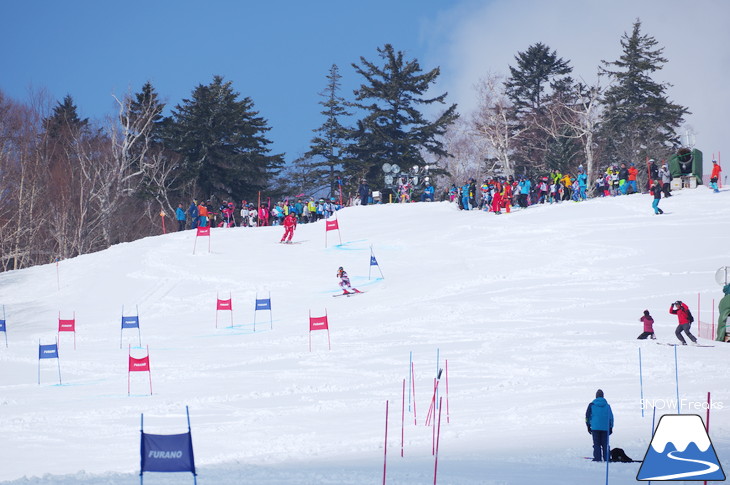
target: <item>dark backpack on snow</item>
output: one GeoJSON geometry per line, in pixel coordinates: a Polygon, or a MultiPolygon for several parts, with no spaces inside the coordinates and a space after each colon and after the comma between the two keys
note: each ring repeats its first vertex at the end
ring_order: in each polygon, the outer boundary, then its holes
{"type": "Polygon", "coordinates": [[[614,448],[610,450],[610,461],[615,462],[630,463],[635,461],[626,455],[623,449],[619,448],[614,448]]]}

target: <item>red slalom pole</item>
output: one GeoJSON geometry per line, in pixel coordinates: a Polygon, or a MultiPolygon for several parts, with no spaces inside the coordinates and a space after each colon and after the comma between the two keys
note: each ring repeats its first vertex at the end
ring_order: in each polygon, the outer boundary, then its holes
{"type": "Polygon", "coordinates": [[[386,409],[385,430],[384,453],[384,460],[383,481],[383,485],[387,484],[386,483],[386,478],[387,456],[387,446],[388,424],[388,409],[389,403],[386,399],[386,409]]]}
{"type": "Polygon", "coordinates": [[[446,358],[445,363],[445,376],[446,398],[446,415],[447,423],[450,423],[449,414],[449,390],[448,369],[448,361],[446,358]]]}
{"type": "MultiPolygon", "coordinates": [[[[441,402],[439,402],[438,430],[436,438],[435,453],[434,476],[434,485],[436,485],[437,481],[438,454],[440,435],[441,411],[442,408],[441,402]]],[[[439,401],[443,400],[440,396],[439,401]]]]}
{"type": "Polygon", "coordinates": [[[401,432],[401,457],[405,456],[404,455],[404,427],[405,405],[405,393],[406,381],[407,380],[403,379],[402,392],[402,409],[401,432]]]}
{"type": "Polygon", "coordinates": [[[415,380],[414,365],[412,361],[411,363],[411,371],[412,377],[411,375],[412,386],[413,402],[414,422],[414,426],[417,425],[416,399],[415,392],[415,380]]]}

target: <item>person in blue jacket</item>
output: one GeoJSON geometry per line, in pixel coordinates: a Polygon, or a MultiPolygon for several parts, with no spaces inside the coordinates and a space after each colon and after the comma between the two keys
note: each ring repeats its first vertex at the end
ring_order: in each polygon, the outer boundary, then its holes
{"type": "Polygon", "coordinates": [[[425,186],[423,193],[421,197],[421,201],[424,202],[427,200],[434,201],[434,194],[435,190],[433,186],[428,182],[425,183],[425,186]]]}
{"type": "Polygon", "coordinates": [[[188,209],[188,215],[190,216],[191,222],[191,229],[193,229],[197,228],[198,224],[198,209],[197,205],[195,201],[193,201],[188,209]]]}
{"type": "Polygon", "coordinates": [[[462,187],[462,201],[463,209],[466,210],[470,210],[469,200],[470,198],[470,184],[468,180],[462,187]]]}
{"type": "Polygon", "coordinates": [[[182,203],[179,203],[177,208],[176,211],[176,219],[178,223],[178,231],[182,231],[185,230],[186,222],[186,214],[182,203]]]}
{"type": "Polygon", "coordinates": [[[518,198],[519,203],[520,207],[525,208],[528,206],[528,197],[531,191],[531,181],[527,178],[523,177],[519,183],[520,192],[518,198]]]}
{"type": "Polygon", "coordinates": [[[612,432],[614,424],[614,420],[611,408],[604,397],[603,391],[599,388],[596,393],[596,397],[588,406],[586,413],[586,426],[593,439],[593,462],[608,461],[609,457],[609,436],[612,432]]]}
{"type": "Polygon", "coordinates": [[[586,190],[588,181],[587,175],[580,167],[577,179],[579,186],[579,200],[586,200],[587,198],[586,190]]]}

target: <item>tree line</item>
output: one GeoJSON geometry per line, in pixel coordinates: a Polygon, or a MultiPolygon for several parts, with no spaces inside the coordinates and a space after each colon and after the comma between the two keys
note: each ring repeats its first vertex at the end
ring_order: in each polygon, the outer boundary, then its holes
{"type": "Polygon", "coordinates": [[[623,54],[615,61],[602,61],[596,82],[589,84],[573,79],[571,63],[540,42],[517,54],[507,76],[485,75],[474,92],[479,105],[472,113],[458,114],[456,104],[447,102],[447,93],[433,94],[441,69],[425,69],[389,44],[377,49],[377,60],[362,58],[351,66],[361,83],[348,97],[342,93],[340,67],[330,67],[320,97],[322,124],[314,129],[308,151],[287,164],[284,153],[272,153],[268,121],[256,109],[253,100],[233,90],[232,82],[219,76],[194,88],[189,97],[168,110],[151,82],[143,85],[139,91],[116,99],[117,111],[101,123],[82,118],[70,94],[54,104],[41,95],[22,103],[0,93],[0,270],[17,269],[104,249],[110,245],[160,233],[160,212],[172,215],[179,200],[256,201],[261,192],[274,199],[301,194],[328,196],[353,193],[364,178],[376,190],[385,189],[384,163],[409,167],[430,165],[432,174],[442,185],[478,176],[535,176],[553,170],[568,172],[585,163],[590,179],[602,165],[669,156],[680,144],[676,132],[689,110],[667,99],[667,85],[651,78],[667,62],[655,38],[642,34],[639,19],[621,39],[623,54]]]}

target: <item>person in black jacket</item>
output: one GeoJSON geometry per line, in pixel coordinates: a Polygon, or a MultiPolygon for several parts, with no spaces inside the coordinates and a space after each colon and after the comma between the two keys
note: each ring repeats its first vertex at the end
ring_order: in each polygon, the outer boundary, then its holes
{"type": "Polygon", "coordinates": [[[627,194],[628,184],[629,173],[625,163],[622,162],[618,173],[619,177],[619,187],[622,194],[627,194]]]}
{"type": "Polygon", "coordinates": [[[367,180],[363,179],[361,183],[358,188],[358,193],[360,200],[361,205],[367,205],[369,200],[370,194],[370,189],[367,180]]]}

